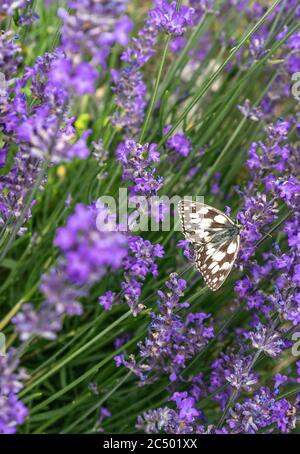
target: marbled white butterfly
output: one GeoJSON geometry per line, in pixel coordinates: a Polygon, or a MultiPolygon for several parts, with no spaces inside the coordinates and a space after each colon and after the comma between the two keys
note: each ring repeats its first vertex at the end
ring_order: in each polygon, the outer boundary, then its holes
{"type": "Polygon", "coordinates": [[[218,290],[225,281],[231,270],[238,254],[240,243],[240,227],[233,222],[228,216],[215,208],[199,202],[187,201],[182,200],[179,204],[179,212],[181,219],[183,233],[188,241],[193,243],[195,250],[195,263],[209,288],[214,291],[218,290]]]}

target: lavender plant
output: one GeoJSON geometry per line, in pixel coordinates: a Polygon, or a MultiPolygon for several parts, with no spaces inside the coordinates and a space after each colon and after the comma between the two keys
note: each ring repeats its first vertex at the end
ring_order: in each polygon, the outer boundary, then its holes
{"type": "Polygon", "coordinates": [[[4,1],[0,8],[0,265],[0,329],[7,341],[7,351],[0,359],[0,434],[64,433],[241,434],[299,432],[300,390],[299,382],[300,280],[300,121],[296,82],[300,69],[300,2],[296,0],[253,1],[247,0],[146,0],[86,0],[4,1]],[[176,228],[176,213],[171,210],[171,222],[167,232],[161,228],[167,212],[166,202],[155,199],[154,213],[157,229],[138,221],[137,212],[150,216],[153,197],[204,196],[204,202],[221,210],[239,223],[241,243],[236,265],[223,285],[217,292],[210,292],[194,265],[196,251],[176,228]],[[98,199],[117,200],[120,188],[126,188],[130,207],[126,223],[98,199]],[[138,206],[142,196],[147,207],[138,206]]]}

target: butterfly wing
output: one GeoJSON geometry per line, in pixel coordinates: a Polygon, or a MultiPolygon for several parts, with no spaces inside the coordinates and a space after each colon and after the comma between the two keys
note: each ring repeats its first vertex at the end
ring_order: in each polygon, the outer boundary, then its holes
{"type": "Polygon", "coordinates": [[[207,285],[211,290],[215,291],[219,289],[225,281],[233,267],[239,250],[240,242],[240,237],[238,235],[231,240],[222,243],[218,248],[211,244],[202,245],[197,249],[195,262],[198,269],[202,275],[207,285]]]}
{"type": "Polygon", "coordinates": [[[215,242],[215,237],[236,224],[226,215],[219,210],[208,205],[199,202],[185,201],[179,202],[179,209],[182,225],[182,230],[186,238],[195,245],[196,253],[196,258],[195,262],[206,283],[211,290],[216,291],[223,284],[230,272],[236,259],[239,249],[240,243],[240,239],[239,235],[235,235],[222,241],[215,242]]]}
{"type": "Polygon", "coordinates": [[[211,242],[213,236],[216,232],[221,231],[228,225],[234,225],[231,219],[223,213],[217,209],[208,205],[199,202],[187,201],[179,201],[179,210],[183,233],[190,242],[200,244],[211,242]]]}

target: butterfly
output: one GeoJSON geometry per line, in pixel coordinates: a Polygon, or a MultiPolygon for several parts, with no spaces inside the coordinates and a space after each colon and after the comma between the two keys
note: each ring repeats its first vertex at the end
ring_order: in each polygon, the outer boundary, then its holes
{"type": "Polygon", "coordinates": [[[231,220],[228,216],[217,209],[203,203],[183,200],[179,202],[178,208],[182,225],[182,231],[188,241],[193,243],[195,251],[195,262],[196,266],[202,275],[206,283],[211,290],[215,291],[219,289],[225,281],[229,274],[237,257],[240,245],[240,227],[231,220]]]}

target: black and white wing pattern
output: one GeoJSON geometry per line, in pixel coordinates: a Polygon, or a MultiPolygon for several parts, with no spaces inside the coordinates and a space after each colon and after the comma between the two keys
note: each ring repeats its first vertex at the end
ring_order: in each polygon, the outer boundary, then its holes
{"type": "Polygon", "coordinates": [[[195,253],[195,263],[209,288],[214,291],[218,290],[225,281],[231,270],[238,254],[240,243],[240,228],[225,214],[213,207],[199,202],[187,201],[182,200],[179,204],[179,212],[181,219],[183,235],[194,245],[195,253]]]}

